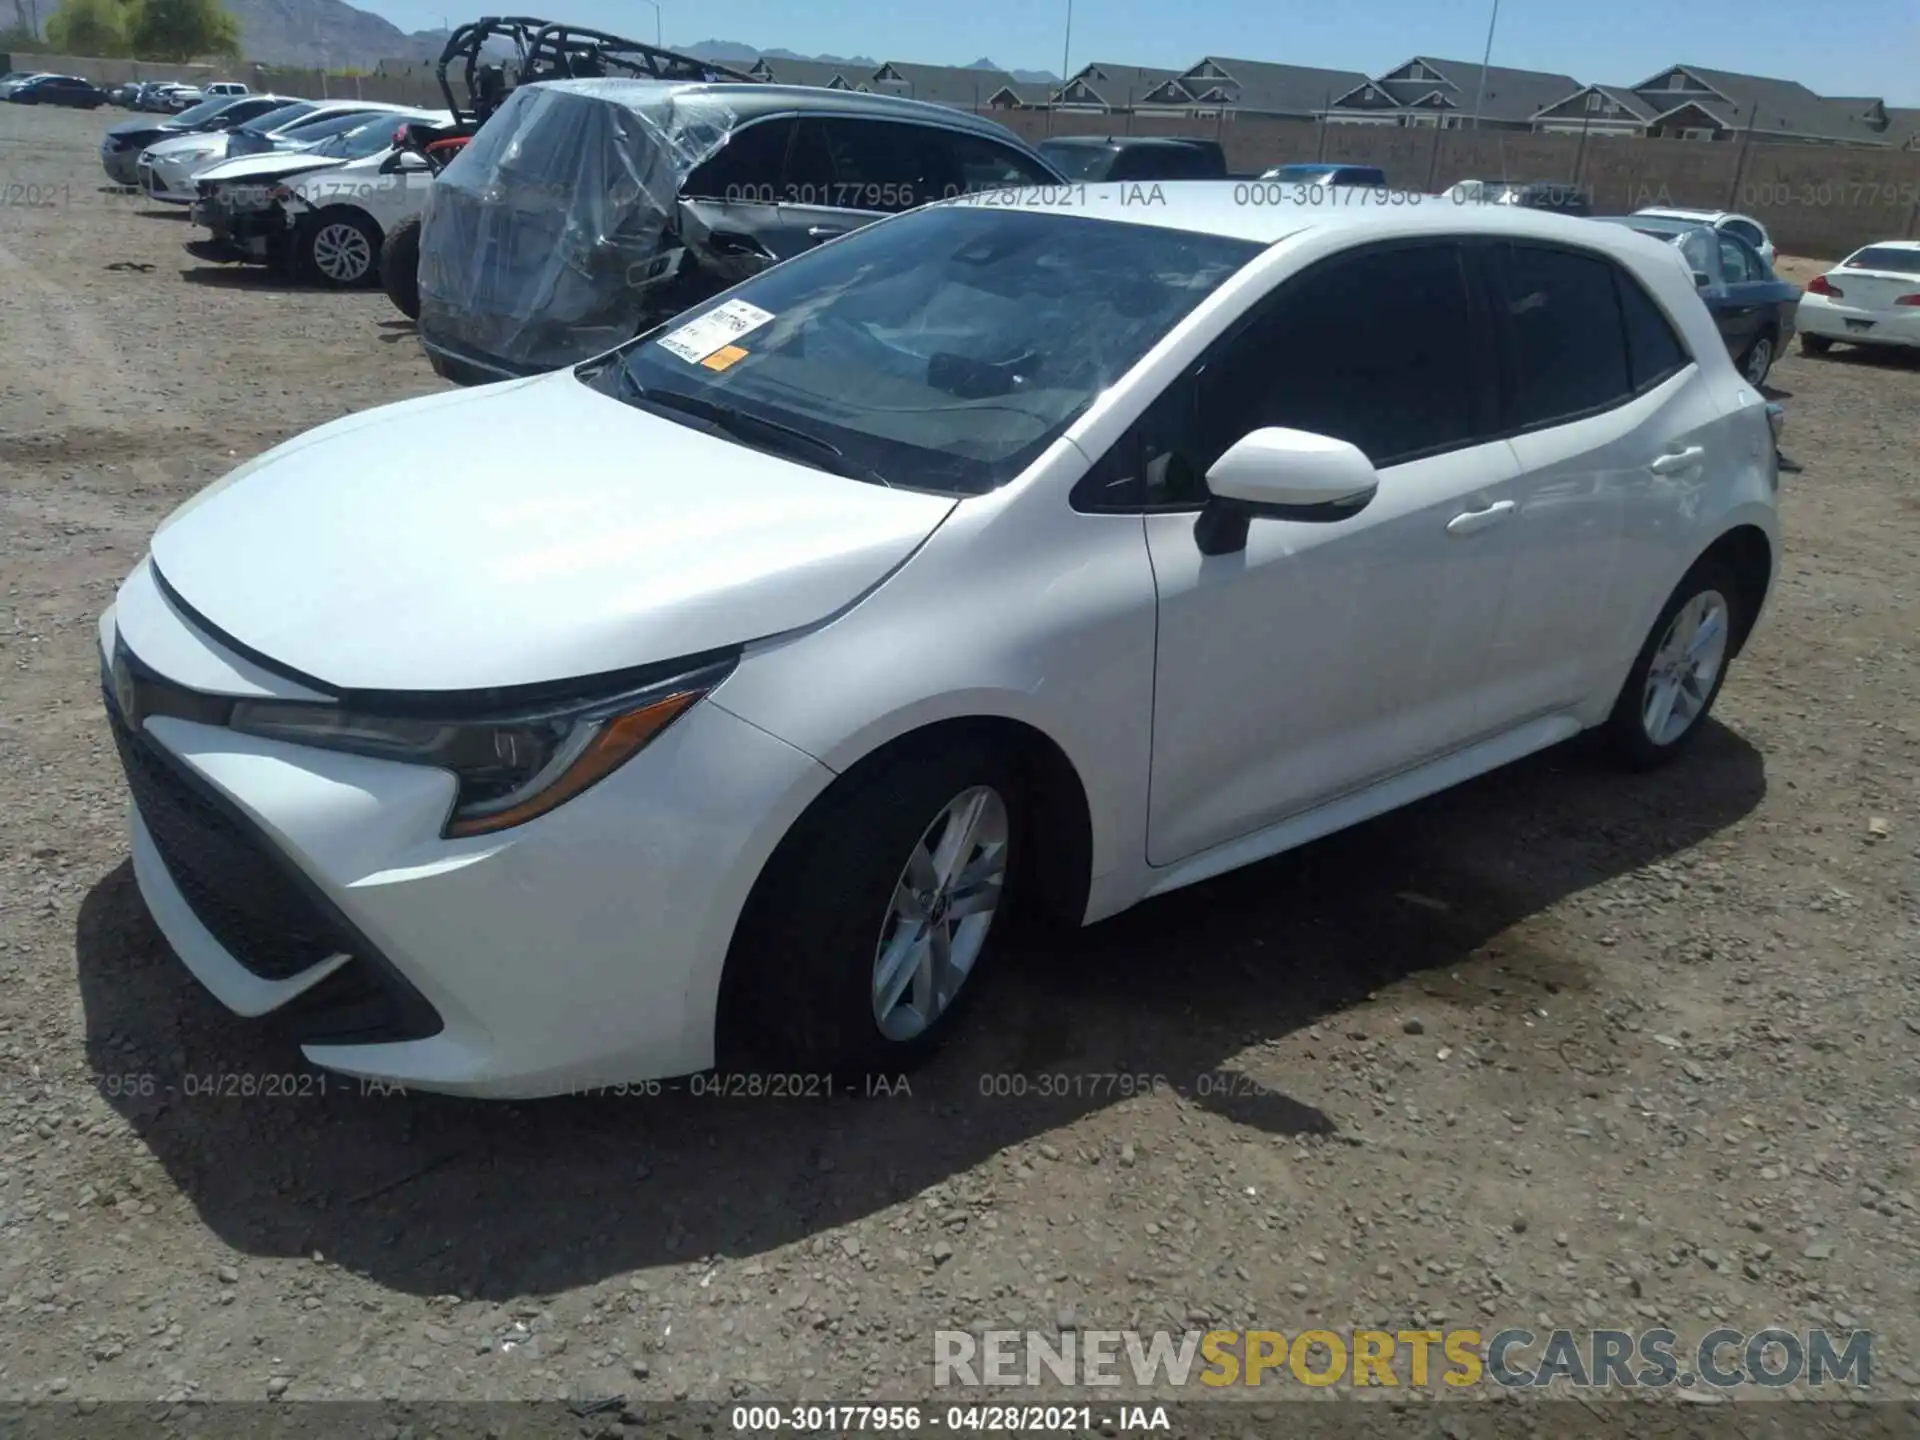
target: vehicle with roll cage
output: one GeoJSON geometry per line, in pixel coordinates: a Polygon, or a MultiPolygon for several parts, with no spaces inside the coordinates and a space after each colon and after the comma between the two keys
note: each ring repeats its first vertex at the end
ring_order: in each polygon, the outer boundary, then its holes
{"type": "Polygon", "coordinates": [[[960,195],[1024,187],[1072,188],[1042,156],[999,123],[970,113],[897,96],[758,82],[569,79],[520,86],[426,190],[418,271],[420,336],[437,373],[459,383],[482,383],[559,368],[603,352],[762,269],[891,214],[960,195]]]}

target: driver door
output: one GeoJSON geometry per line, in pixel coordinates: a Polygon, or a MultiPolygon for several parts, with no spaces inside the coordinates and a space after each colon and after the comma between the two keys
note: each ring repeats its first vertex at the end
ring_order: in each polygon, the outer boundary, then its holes
{"type": "Polygon", "coordinates": [[[1238,333],[1227,336],[1143,418],[1133,445],[1151,504],[1144,524],[1159,597],[1147,858],[1166,866],[1469,743],[1485,725],[1486,653],[1497,628],[1513,558],[1512,504],[1495,497],[1519,472],[1512,448],[1495,434],[1497,404],[1490,328],[1456,240],[1424,240],[1359,249],[1310,267],[1284,284],[1238,333]],[[1331,522],[1253,519],[1243,551],[1203,555],[1193,534],[1207,467],[1247,432],[1279,425],[1348,439],[1366,453],[1380,472],[1377,496],[1357,515],[1331,522]]]}

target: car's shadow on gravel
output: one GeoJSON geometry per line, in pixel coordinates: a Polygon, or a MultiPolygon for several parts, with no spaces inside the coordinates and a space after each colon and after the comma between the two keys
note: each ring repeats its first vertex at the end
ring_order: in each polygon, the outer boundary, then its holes
{"type": "Polygon", "coordinates": [[[189,283],[215,289],[275,293],[311,293],[316,288],[263,266],[217,265],[188,267],[180,271],[181,278],[189,283]]]}
{"type": "Polygon", "coordinates": [[[1604,1023],[1588,1028],[1585,1051],[1541,1046],[1524,1016],[1547,1002],[1562,1016],[1617,1003],[1567,951],[1602,939],[1621,901],[1588,922],[1542,912],[1609,879],[1678,855],[1752,812],[1766,791],[1762,758],[1743,738],[1713,723],[1684,762],[1657,774],[1625,777],[1566,746],[1316,845],[1172,895],[1046,946],[1027,941],[981,988],[966,1036],[896,1094],[816,1100],[675,1095],[502,1104],[374,1092],[305,1067],[290,1045],[220,1009],[171,957],[149,921],[125,863],[96,885],[82,905],[75,939],[90,1066],[104,1097],[125,1117],[214,1232],[241,1251],[272,1256],[314,1252],[404,1292],[494,1298],[555,1292],[642,1267],[756,1253],[874,1213],[1019,1146],[1037,1169],[994,1169],[968,1185],[1045,1186],[1047,1163],[1076,1163],[1072,1122],[1106,1106],[1173,1103],[1127,1099],[1139,1076],[1159,1076],[1187,1098],[1246,1127],[1249,1139],[1318,1133],[1349,1141],[1366,1103],[1341,1117],[1295,1097],[1338,1092],[1337,1074],[1309,1067],[1282,1079],[1254,1047],[1318,1024],[1317,1055],[1357,1026],[1397,1044],[1502,1046],[1519,1075],[1489,1066],[1487,1085],[1519,1084],[1535,1095],[1605,1084],[1604,1023]],[[1405,978],[1394,1005],[1342,1017],[1358,1000],[1405,978]]]}

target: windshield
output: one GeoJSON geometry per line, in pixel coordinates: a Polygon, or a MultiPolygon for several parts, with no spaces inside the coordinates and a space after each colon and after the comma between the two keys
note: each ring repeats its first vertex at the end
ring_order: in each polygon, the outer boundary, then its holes
{"type": "Polygon", "coordinates": [[[1869,246],[1857,252],[1841,263],[1848,268],[1879,270],[1920,276],[1920,250],[1885,246],[1869,246]]]}
{"type": "MultiPolygon", "coordinates": [[[[360,128],[375,117],[374,113],[363,111],[327,114],[297,122],[281,129],[278,136],[285,140],[306,143],[341,135],[360,128]]],[[[378,112],[379,118],[392,120],[394,128],[400,122],[388,112],[378,112]]]]}
{"type": "Polygon", "coordinates": [[[312,102],[296,101],[269,111],[238,127],[238,132],[258,137],[264,137],[279,128],[309,114],[318,107],[312,102]]]}
{"type": "MultiPolygon", "coordinates": [[[[354,127],[336,134],[313,147],[309,153],[317,157],[356,159],[368,157],[391,148],[396,131],[411,118],[404,115],[382,113],[376,117],[358,116],[354,127]]],[[[299,131],[302,136],[309,132],[299,131]]]]}
{"type": "Polygon", "coordinates": [[[1039,149],[1041,154],[1062,177],[1070,181],[1089,181],[1101,179],[1118,153],[1114,147],[1090,145],[1058,145],[1043,142],[1039,149]]]}
{"type": "Polygon", "coordinates": [[[1301,181],[1324,180],[1333,176],[1336,172],[1336,167],[1314,164],[1290,164],[1277,167],[1265,173],[1261,178],[1288,181],[1301,181]]]}
{"type": "MultiPolygon", "coordinates": [[[[666,413],[718,407],[835,458],[827,465],[906,487],[962,494],[981,494],[1015,477],[1169,330],[1263,247],[1252,241],[1030,210],[938,205],[872,225],[757,276],[626,346],[588,381],[605,393],[666,413]]],[[[752,444],[747,425],[720,426],[752,444]]]]}

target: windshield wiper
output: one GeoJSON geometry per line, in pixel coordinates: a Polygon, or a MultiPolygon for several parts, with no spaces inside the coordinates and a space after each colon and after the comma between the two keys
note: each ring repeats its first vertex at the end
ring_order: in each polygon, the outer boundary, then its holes
{"type": "Polygon", "coordinates": [[[849,457],[834,443],[799,428],[749,413],[730,405],[679,392],[654,390],[641,385],[622,362],[613,364],[623,396],[656,408],[674,410],[702,420],[751,446],[757,439],[764,442],[756,447],[779,451],[795,459],[801,451],[816,468],[892,489],[892,482],[877,470],[849,457]]]}

